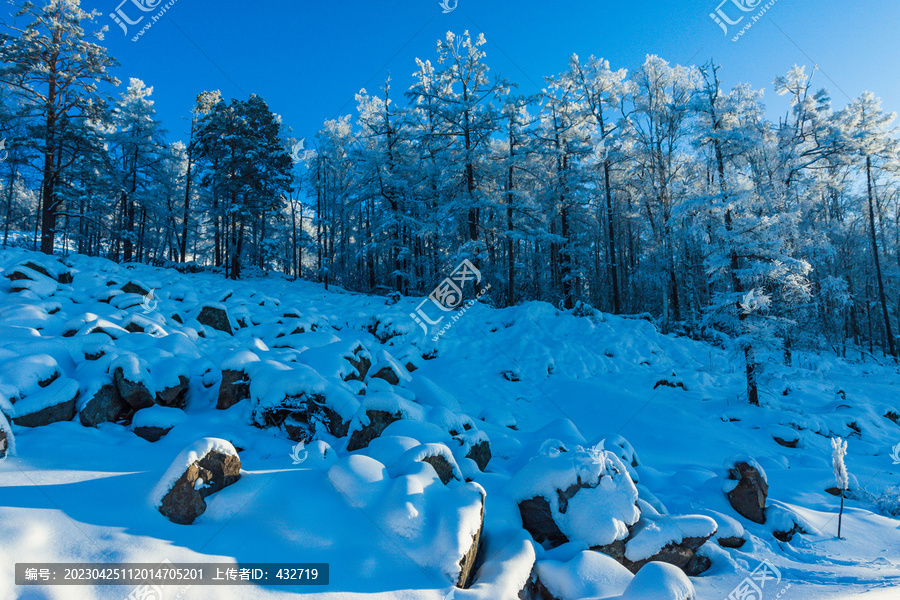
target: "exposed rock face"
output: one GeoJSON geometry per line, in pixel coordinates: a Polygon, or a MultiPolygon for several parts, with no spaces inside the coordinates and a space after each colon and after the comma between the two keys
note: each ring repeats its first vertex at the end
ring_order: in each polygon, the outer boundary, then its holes
{"type": "Polygon", "coordinates": [[[472,459],[477,465],[481,471],[484,471],[492,456],[489,442],[485,440],[471,447],[466,457],[472,459]]]}
{"type": "Polygon", "coordinates": [[[186,403],[186,398],[189,387],[189,381],[187,377],[183,376],[179,376],[179,383],[176,385],[157,392],[156,399],[156,403],[165,407],[180,408],[184,408],[186,403]]]}
{"type": "Polygon", "coordinates": [[[765,479],[757,469],[745,462],[737,462],[729,473],[729,479],[738,481],[738,485],[727,494],[730,504],[738,513],[754,522],[762,524],[766,522],[765,509],[768,491],[768,485],[765,479]]]}
{"type": "Polygon", "coordinates": [[[123,293],[130,294],[136,294],[146,296],[149,294],[149,290],[142,285],[134,282],[128,281],[121,289],[123,293]]]}
{"type": "Polygon", "coordinates": [[[143,383],[129,381],[124,375],[122,367],[115,369],[113,377],[115,384],[122,399],[135,410],[146,408],[154,405],[154,397],[143,383]]]}
{"type": "Polygon", "coordinates": [[[453,472],[453,468],[446,458],[439,455],[429,456],[422,459],[423,462],[426,462],[432,466],[435,470],[442,482],[445,485],[456,478],[453,472]]]}
{"type": "Polygon", "coordinates": [[[368,352],[360,345],[355,351],[354,356],[346,358],[358,373],[349,375],[345,379],[346,381],[353,380],[364,381],[368,372],[372,365],[371,358],[368,352]]]}
{"type": "Polygon", "coordinates": [[[524,528],[529,532],[536,542],[554,547],[567,543],[569,539],[563,534],[554,520],[549,502],[546,498],[540,496],[520,502],[518,505],[524,528]]]}
{"type": "Polygon", "coordinates": [[[157,441],[169,433],[172,427],[142,426],[144,427],[134,427],[133,432],[140,437],[152,443],[157,441]]]}
{"type": "Polygon", "coordinates": [[[213,329],[219,330],[229,334],[234,334],[226,310],[220,307],[214,306],[204,306],[197,318],[198,322],[213,329]]]}
{"type": "Polygon", "coordinates": [[[367,447],[371,441],[380,436],[386,427],[392,423],[401,419],[402,414],[376,410],[368,410],[366,414],[370,422],[360,430],[353,432],[348,444],[348,451],[355,451],[367,447]]]}
{"type": "Polygon", "coordinates": [[[460,568],[460,573],[456,584],[458,588],[468,589],[472,584],[476,571],[476,562],[478,555],[483,529],[484,507],[484,499],[482,496],[481,505],[481,522],[478,532],[473,536],[473,540],[469,549],[459,562],[460,568]]]}
{"type": "Polygon", "coordinates": [[[249,378],[245,372],[241,370],[222,370],[222,381],[220,387],[216,409],[224,410],[233,406],[242,400],[250,397],[250,382],[249,378]]]}
{"type": "Polygon", "coordinates": [[[58,379],[60,375],[56,374],[51,379],[39,383],[39,387],[46,388],[19,401],[13,401],[17,415],[10,420],[13,424],[31,428],[45,426],[53,423],[73,420],[76,413],[76,402],[79,390],[78,383],[70,379],[58,379]],[[23,407],[23,403],[33,400],[37,394],[52,394],[52,403],[39,402],[38,406],[44,407],[31,412],[24,412],[28,409],[23,407]]]}
{"type": "Polygon", "coordinates": [[[784,447],[791,448],[797,448],[799,442],[799,438],[791,439],[787,440],[777,436],[773,436],[774,441],[780,445],[784,447]]]}
{"type": "Polygon", "coordinates": [[[131,407],[125,403],[120,394],[117,387],[114,383],[110,382],[103,385],[84,406],[79,414],[80,420],[83,425],[89,427],[97,427],[100,423],[114,422],[131,411],[131,407]]]}
{"type": "Polygon", "coordinates": [[[717,541],[721,547],[736,549],[742,547],[746,541],[746,539],[739,537],[719,537],[717,541]]]}
{"type": "Polygon", "coordinates": [[[714,534],[714,530],[709,536],[689,538],[685,538],[679,543],[671,543],[662,548],[658,553],[644,560],[633,562],[626,558],[622,559],[622,564],[634,573],[638,572],[642,567],[651,562],[662,562],[671,564],[680,568],[686,575],[696,576],[708,570],[711,565],[710,559],[694,553],[714,534]]]}
{"type": "Polygon", "coordinates": [[[400,378],[394,369],[390,366],[383,366],[379,371],[372,376],[374,378],[378,378],[382,379],[391,385],[398,385],[400,381],[400,378]]]}
{"type": "Polygon", "coordinates": [[[239,480],[241,463],[239,458],[230,454],[213,451],[191,464],[163,499],[159,511],[171,521],[178,524],[190,524],[206,510],[205,498],[239,480]],[[202,483],[197,482],[202,479],[202,483]]]}

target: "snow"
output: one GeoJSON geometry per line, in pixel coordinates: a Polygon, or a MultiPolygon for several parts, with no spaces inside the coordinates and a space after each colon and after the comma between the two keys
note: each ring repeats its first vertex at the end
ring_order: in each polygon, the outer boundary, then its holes
{"type": "Polygon", "coordinates": [[[590,551],[582,551],[569,561],[565,562],[546,560],[537,562],[536,571],[540,581],[553,596],[561,600],[577,600],[594,597],[607,597],[621,594],[632,580],[632,573],[612,558],[604,554],[590,551]]]}
{"type": "Polygon", "coordinates": [[[238,457],[238,453],[232,444],[224,439],[214,438],[204,438],[194,442],[182,450],[172,462],[150,494],[150,500],[153,506],[157,508],[161,507],[165,497],[191,465],[200,460],[209,454],[215,452],[238,457]]]}
{"type": "Polygon", "coordinates": [[[636,562],[650,558],[659,552],[662,548],[671,543],[678,544],[685,538],[702,538],[710,536],[716,532],[717,524],[712,518],[704,516],[670,516],[648,515],[645,510],[642,519],[637,525],[626,545],[625,555],[631,562],[636,562]]]}
{"type": "Polygon", "coordinates": [[[170,428],[183,423],[186,419],[184,412],[179,409],[160,406],[153,406],[137,411],[134,416],[131,425],[132,429],[140,427],[149,427],[170,428]]]}
{"type": "Polygon", "coordinates": [[[653,562],[641,569],[631,582],[620,600],[647,600],[651,598],[662,600],[692,600],[696,597],[694,587],[686,575],[675,566],[663,563],[653,562]]]}
{"type": "MultiPolygon", "coordinates": [[[[116,365],[155,391],[188,376],[191,401],[184,411],[155,406],[138,412],[129,427],[117,422],[86,429],[76,420],[32,429],[5,425],[15,435],[16,449],[0,466],[0,597],[16,597],[11,568],[16,561],[277,562],[290,558],[353,565],[327,589],[300,589],[311,600],[364,597],[439,600],[448,594],[484,511],[481,566],[470,589],[455,591],[457,600],[515,599],[533,570],[558,597],[642,600],[725,598],[764,559],[780,569],[791,600],[840,600],[900,588],[900,527],[881,496],[900,485],[900,472],[890,459],[900,431],[884,414],[895,407],[900,378],[895,367],[796,354],[794,368],[768,363],[764,406],[752,407],[738,399],[744,388],[741,359],[708,344],[658,333],[650,322],[607,315],[583,319],[537,301],[499,310],[476,304],[434,346],[408,317],[418,302],[410,297],[386,308],[383,298],[324,290],[321,285],[271,275],[234,283],[215,273],[184,274],[137,264],[127,270],[106,260],[71,255],[72,286],[59,286],[51,298],[0,289],[0,386],[8,411],[47,405],[77,392],[81,403],[110,379],[116,365]],[[363,450],[347,453],[347,439],[325,435],[306,444],[307,460],[293,465],[292,443],[278,427],[262,428],[254,418],[261,409],[293,408],[284,401],[293,395],[317,395],[358,430],[371,409],[402,414],[363,450]],[[142,505],[157,504],[190,463],[212,448],[233,452],[241,447],[242,480],[209,498],[204,518],[189,527],[175,526],[142,505]],[[673,567],[651,563],[633,577],[612,559],[587,548],[624,537],[639,522],[625,552],[634,561],[679,538],[717,533],[699,551],[713,561],[710,571],[690,580],[673,567]],[[722,472],[739,458],[757,467],[770,485],[766,525],[740,518],[722,492],[722,472]],[[516,501],[544,495],[571,543],[546,551],[523,529],[516,501]],[[346,353],[360,343],[380,362],[388,354],[404,372],[408,357],[418,368],[395,387],[379,379],[344,382],[346,353]],[[232,335],[197,336],[202,328],[188,317],[204,301],[214,299],[247,324],[232,335]],[[849,439],[846,458],[851,492],[846,500],[841,541],[836,539],[839,499],[824,492],[833,485],[830,437],[849,439]],[[145,316],[141,308],[105,303],[111,279],[119,287],[130,280],[154,284],[158,310],[145,316]],[[253,397],[224,412],[214,409],[223,369],[247,370],[253,397]],[[459,480],[444,486],[423,458],[431,453],[447,458],[459,480]],[[463,457],[472,446],[489,439],[493,456],[484,474],[463,457]],[[169,435],[152,445],[132,433],[131,427],[176,425],[169,435]],[[566,489],[580,478],[598,487],[581,489],[560,514],[556,489],[566,489]],[[124,327],[137,313],[160,328],[154,335],[125,332],[124,327]],[[777,445],[772,436],[794,432],[801,442],[796,450],[777,445]],[[772,536],[797,524],[805,531],[782,543],[772,536]],[[653,384],[675,373],[688,391],[653,384]],[[716,538],[745,538],[741,549],[721,548],[716,538]],[[510,383],[499,374],[509,369],[523,376],[510,383]],[[99,325],[118,337],[87,334],[99,325]],[[59,378],[45,389],[37,384],[55,373],[59,378]],[[412,360],[435,349],[437,358],[412,360]]],[[[215,590],[223,600],[288,600],[295,591],[256,587],[215,590]]],[[[86,585],[77,589],[78,600],[112,600],[129,591],[86,585]]],[[[37,254],[0,250],[0,264],[18,263],[37,254]]],[[[204,599],[208,589],[187,589],[182,600],[204,599]]]]}

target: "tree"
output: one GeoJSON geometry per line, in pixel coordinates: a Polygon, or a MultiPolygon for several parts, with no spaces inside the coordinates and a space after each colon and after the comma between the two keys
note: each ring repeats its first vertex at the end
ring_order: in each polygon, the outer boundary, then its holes
{"type": "Polygon", "coordinates": [[[53,253],[56,224],[61,205],[57,185],[63,173],[75,160],[74,156],[64,163],[59,158],[59,128],[64,121],[84,114],[93,101],[101,100],[98,83],[118,84],[118,80],[108,73],[108,69],[119,64],[108,55],[105,48],[88,40],[89,36],[102,41],[106,26],[90,35],[85,32],[82,24],[94,22],[100,11],[85,12],[80,5],[80,0],[50,0],[40,9],[28,1],[16,5],[20,8],[15,17],[28,17],[32,21],[24,28],[4,24],[9,31],[0,34],[0,81],[21,95],[24,109],[30,119],[40,122],[41,130],[39,151],[43,156],[41,192],[41,251],[48,254],[53,253]]]}

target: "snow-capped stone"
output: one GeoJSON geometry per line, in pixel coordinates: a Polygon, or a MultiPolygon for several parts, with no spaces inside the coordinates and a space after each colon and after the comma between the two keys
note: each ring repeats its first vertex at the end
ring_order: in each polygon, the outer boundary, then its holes
{"type": "Polygon", "coordinates": [[[153,405],[155,398],[155,387],[147,363],[143,360],[133,355],[122,355],[112,362],[110,370],[119,393],[124,401],[136,411],[153,405]]]}
{"type": "Polygon", "coordinates": [[[204,304],[195,317],[198,322],[205,326],[231,335],[235,328],[224,304],[216,303],[204,304]]]}
{"type": "Polygon", "coordinates": [[[657,514],[652,509],[644,510],[641,518],[632,530],[626,543],[623,564],[633,572],[639,571],[645,564],[655,561],[665,562],[677,566],[689,575],[695,576],[707,570],[710,565],[710,559],[695,554],[696,550],[717,532],[717,524],[712,518],[704,516],[670,516],[657,514]]]}
{"type": "Polygon", "coordinates": [[[368,371],[367,381],[376,378],[382,379],[391,385],[394,386],[411,381],[409,373],[394,357],[384,350],[380,350],[377,354],[375,363],[368,371]]]}
{"type": "Polygon", "coordinates": [[[116,385],[108,375],[102,379],[94,381],[91,385],[82,390],[78,403],[79,418],[82,424],[87,427],[97,427],[100,423],[114,422],[134,410],[122,398],[116,385]]]}
{"type": "Polygon", "coordinates": [[[554,456],[540,455],[533,457],[514,477],[510,483],[510,492],[518,504],[523,524],[537,542],[551,548],[573,540],[580,540],[592,547],[602,547],[627,538],[630,527],[638,521],[640,513],[637,507],[638,493],[621,460],[611,452],[595,448],[584,449],[579,447],[572,452],[560,453],[554,456]]]}
{"type": "Polygon", "coordinates": [[[131,423],[131,429],[137,435],[150,442],[155,442],[167,435],[172,428],[185,421],[186,417],[183,411],[176,408],[169,408],[161,406],[153,406],[136,412],[131,423]]]}
{"type": "Polygon", "coordinates": [[[225,440],[213,438],[204,438],[185,448],[175,459],[153,491],[151,498],[157,509],[173,523],[189,525],[206,510],[205,498],[214,493],[237,482],[240,478],[241,462],[233,445],[225,440]]]}
{"type": "Polygon", "coordinates": [[[766,523],[766,501],[768,493],[768,487],[766,473],[762,468],[753,458],[745,456],[737,456],[726,461],[725,466],[728,481],[725,482],[724,490],[732,507],[741,515],[757,523],[766,523]]]}

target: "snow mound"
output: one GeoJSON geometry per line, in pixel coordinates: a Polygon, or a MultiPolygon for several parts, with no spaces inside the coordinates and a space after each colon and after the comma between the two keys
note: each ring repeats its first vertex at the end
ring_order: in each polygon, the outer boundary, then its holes
{"type": "Polygon", "coordinates": [[[646,565],[637,573],[620,599],[621,600],[695,600],[696,593],[690,579],[678,568],[670,564],[658,562],[651,562],[646,565]]]}
{"type": "Polygon", "coordinates": [[[612,558],[602,553],[591,551],[583,551],[567,562],[560,562],[551,560],[539,561],[536,565],[536,572],[540,582],[558,600],[579,600],[592,597],[607,597],[621,594],[627,587],[633,578],[632,573],[612,558]]]}
{"type": "Polygon", "coordinates": [[[182,410],[175,408],[169,408],[157,405],[137,411],[132,420],[131,429],[142,427],[171,428],[184,422],[187,418],[185,414],[182,410]]]}

